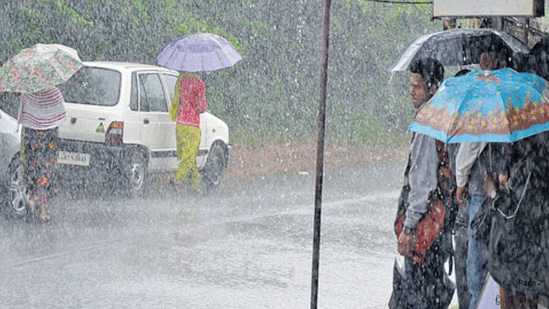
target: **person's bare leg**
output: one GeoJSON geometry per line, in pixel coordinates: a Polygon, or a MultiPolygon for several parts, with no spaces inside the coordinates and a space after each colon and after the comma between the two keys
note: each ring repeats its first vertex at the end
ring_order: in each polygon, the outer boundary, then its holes
{"type": "Polygon", "coordinates": [[[30,216],[33,220],[35,217],[35,205],[36,205],[34,200],[33,199],[29,199],[28,203],[29,205],[30,216]]]}
{"type": "Polygon", "coordinates": [[[47,216],[46,208],[45,204],[42,204],[40,207],[40,211],[39,220],[44,221],[48,220],[49,218],[48,214],[47,216]]]}

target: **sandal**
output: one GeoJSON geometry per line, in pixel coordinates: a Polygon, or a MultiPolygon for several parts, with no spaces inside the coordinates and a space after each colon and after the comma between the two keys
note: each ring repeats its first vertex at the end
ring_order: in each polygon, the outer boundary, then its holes
{"type": "Polygon", "coordinates": [[[30,200],[29,200],[27,204],[27,221],[29,222],[33,222],[37,220],[36,208],[35,205],[34,201],[30,200]]]}
{"type": "Polygon", "coordinates": [[[50,218],[50,216],[46,214],[42,216],[41,214],[38,218],[38,222],[43,223],[49,222],[50,218]]]}

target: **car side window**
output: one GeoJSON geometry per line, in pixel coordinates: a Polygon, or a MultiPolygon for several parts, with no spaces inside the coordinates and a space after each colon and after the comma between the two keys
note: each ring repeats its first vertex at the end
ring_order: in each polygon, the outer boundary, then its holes
{"type": "Polygon", "coordinates": [[[175,93],[175,87],[178,77],[173,75],[164,75],[165,77],[165,81],[168,92],[170,103],[173,98],[175,93]]]}
{"type": "Polygon", "coordinates": [[[90,105],[103,106],[113,106],[118,105],[121,88],[121,84],[122,76],[120,72],[112,69],[95,67],[84,66],[77,72],[65,83],[57,85],[63,95],[65,102],[90,105]]]}
{"type": "Polygon", "coordinates": [[[154,73],[146,73],[138,75],[139,88],[139,111],[148,112],[168,112],[166,101],[159,74],[154,73]]]}

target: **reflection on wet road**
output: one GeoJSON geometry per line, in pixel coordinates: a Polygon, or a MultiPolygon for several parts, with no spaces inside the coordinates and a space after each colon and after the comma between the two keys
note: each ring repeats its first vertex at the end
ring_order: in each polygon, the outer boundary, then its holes
{"type": "MultiPolygon", "coordinates": [[[[61,196],[51,209],[52,221],[41,226],[1,219],[0,258],[0,308],[305,308],[309,307],[310,297],[314,196],[314,177],[312,173],[308,175],[282,175],[244,179],[226,179],[223,191],[214,196],[194,196],[183,193],[178,195],[162,186],[154,185],[141,200],[96,195],[78,199],[61,196]]],[[[327,171],[324,177],[319,289],[319,308],[386,308],[391,289],[392,266],[396,252],[392,226],[404,161],[397,160],[374,163],[327,171]]]]}

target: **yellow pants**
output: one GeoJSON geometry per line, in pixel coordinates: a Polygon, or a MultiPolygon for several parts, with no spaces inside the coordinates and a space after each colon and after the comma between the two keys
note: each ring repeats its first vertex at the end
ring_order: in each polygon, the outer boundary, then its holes
{"type": "Polygon", "coordinates": [[[178,169],[175,173],[175,180],[179,182],[183,182],[190,172],[190,179],[191,181],[190,186],[193,190],[197,189],[200,183],[200,176],[197,165],[196,160],[200,144],[201,132],[199,128],[192,126],[188,126],[177,124],[176,127],[176,137],[178,157],[179,162],[178,169]]]}

